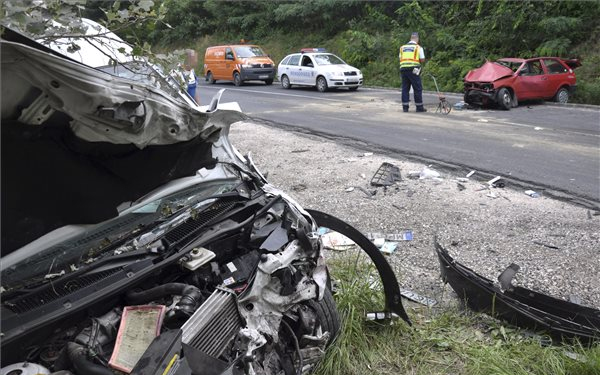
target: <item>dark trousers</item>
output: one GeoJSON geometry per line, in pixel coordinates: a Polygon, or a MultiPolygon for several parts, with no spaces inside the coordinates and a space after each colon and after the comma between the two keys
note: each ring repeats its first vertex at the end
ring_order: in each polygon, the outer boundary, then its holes
{"type": "Polygon", "coordinates": [[[408,111],[410,99],[409,94],[411,85],[413,87],[414,93],[414,99],[417,110],[423,110],[422,88],[421,77],[413,73],[413,67],[410,68],[404,68],[400,69],[402,81],[402,102],[403,110],[408,111]]]}

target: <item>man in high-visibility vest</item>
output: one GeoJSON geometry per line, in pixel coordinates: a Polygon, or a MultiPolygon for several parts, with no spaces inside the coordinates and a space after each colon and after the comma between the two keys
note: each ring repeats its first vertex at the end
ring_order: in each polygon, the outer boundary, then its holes
{"type": "Polygon", "coordinates": [[[412,32],[410,41],[406,44],[400,47],[399,55],[400,63],[400,69],[402,81],[402,100],[403,112],[408,112],[410,99],[409,94],[411,86],[413,87],[415,104],[417,108],[416,112],[426,112],[426,110],[423,106],[421,79],[419,75],[421,70],[421,65],[424,63],[425,59],[423,48],[418,44],[419,40],[419,36],[417,32],[412,32]]]}

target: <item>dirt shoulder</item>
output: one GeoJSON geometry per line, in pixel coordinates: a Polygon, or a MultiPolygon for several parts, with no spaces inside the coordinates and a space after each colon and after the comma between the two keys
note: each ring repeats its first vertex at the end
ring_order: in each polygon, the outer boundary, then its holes
{"type": "Polygon", "coordinates": [[[388,259],[393,266],[402,287],[440,300],[449,293],[440,281],[438,261],[433,251],[435,235],[456,260],[493,281],[512,262],[522,267],[513,283],[564,299],[574,299],[587,306],[600,308],[600,216],[582,207],[543,196],[535,198],[526,195],[521,187],[487,188],[476,172],[459,190],[456,179],[470,172],[466,170],[451,174],[440,168],[442,180],[406,178],[409,171],[421,171],[425,165],[376,152],[366,156],[364,150],[337,144],[333,141],[310,135],[295,133],[255,123],[236,123],[231,129],[230,140],[243,155],[251,151],[254,161],[271,183],[287,192],[305,207],[330,213],[350,223],[364,233],[394,233],[409,229],[413,231],[413,241],[401,241],[396,250],[388,259]],[[403,180],[386,189],[369,187],[370,180],[383,162],[391,163],[401,168],[403,180]],[[372,200],[358,188],[347,191],[350,186],[377,191],[372,200]]]}

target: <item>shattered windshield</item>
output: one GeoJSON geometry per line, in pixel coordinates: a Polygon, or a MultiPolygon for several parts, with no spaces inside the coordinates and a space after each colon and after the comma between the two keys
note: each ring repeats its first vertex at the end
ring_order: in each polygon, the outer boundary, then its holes
{"type": "Polygon", "coordinates": [[[522,64],[522,62],[516,62],[499,60],[495,62],[497,63],[508,68],[510,68],[515,73],[522,64]]]}
{"type": "Polygon", "coordinates": [[[333,65],[346,64],[343,60],[336,56],[331,54],[320,54],[314,56],[315,62],[316,60],[317,65],[333,65]]]}
{"type": "Polygon", "coordinates": [[[235,52],[238,58],[260,57],[267,56],[265,52],[259,47],[255,46],[237,46],[239,47],[234,47],[235,52]]]}
{"type": "Polygon", "coordinates": [[[239,184],[238,180],[225,181],[221,181],[197,185],[159,199],[154,200],[106,222],[91,226],[71,237],[50,247],[37,252],[33,255],[7,267],[4,262],[1,273],[2,289],[7,290],[40,284],[54,279],[106,257],[134,250],[130,243],[159,224],[176,217],[181,213],[192,207],[200,210],[197,206],[209,205],[215,201],[213,197],[233,191],[239,184]]]}

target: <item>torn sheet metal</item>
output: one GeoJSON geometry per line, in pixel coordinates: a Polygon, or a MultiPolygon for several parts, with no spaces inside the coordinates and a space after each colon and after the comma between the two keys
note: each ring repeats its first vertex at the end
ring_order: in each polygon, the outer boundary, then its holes
{"type": "Polygon", "coordinates": [[[556,339],[564,338],[568,339],[577,338],[582,342],[589,343],[600,340],[600,310],[583,306],[542,294],[526,288],[512,286],[511,280],[517,270],[512,266],[500,276],[501,282],[507,288],[504,292],[488,279],[455,261],[443,247],[436,240],[435,247],[439,259],[442,277],[466,303],[473,310],[490,314],[518,326],[548,331],[556,339]]]}

